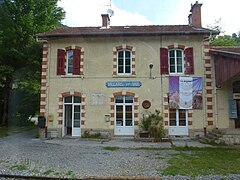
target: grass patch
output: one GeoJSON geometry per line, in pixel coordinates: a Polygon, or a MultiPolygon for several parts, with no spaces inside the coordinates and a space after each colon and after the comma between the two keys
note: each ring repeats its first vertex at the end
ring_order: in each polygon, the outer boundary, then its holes
{"type": "Polygon", "coordinates": [[[10,135],[8,133],[8,128],[6,127],[0,127],[0,138],[10,135]]]}
{"type": "Polygon", "coordinates": [[[172,148],[163,148],[149,147],[140,147],[138,148],[129,148],[127,149],[134,150],[144,150],[155,151],[168,150],[175,150],[172,148]]]}
{"type": "Polygon", "coordinates": [[[95,139],[100,139],[101,137],[101,133],[97,132],[95,133],[91,133],[88,131],[84,131],[83,136],[82,134],[82,138],[86,138],[95,139]]]}
{"type": "Polygon", "coordinates": [[[23,126],[19,127],[0,127],[0,138],[8,136],[14,134],[19,133],[25,131],[32,130],[30,129],[34,129],[37,127],[35,126],[23,126]]]}
{"type": "Polygon", "coordinates": [[[121,147],[111,146],[107,146],[102,148],[105,150],[114,151],[121,149],[119,148],[121,147]]]}
{"type": "Polygon", "coordinates": [[[43,171],[43,175],[46,175],[47,176],[54,173],[55,171],[51,169],[46,170],[44,173],[43,171]]]}
{"type": "Polygon", "coordinates": [[[12,170],[23,171],[27,170],[27,166],[24,164],[18,164],[20,165],[15,165],[9,168],[12,170]]]}
{"type": "Polygon", "coordinates": [[[180,151],[180,153],[172,156],[171,160],[168,161],[169,166],[165,169],[163,171],[161,174],[166,175],[184,175],[189,176],[189,175],[194,177],[199,175],[220,174],[218,175],[236,174],[240,174],[240,168],[239,170],[240,162],[240,149],[218,148],[204,147],[206,148],[188,147],[176,147],[175,150],[180,151]],[[192,153],[186,153],[186,151],[190,151],[192,153]]]}

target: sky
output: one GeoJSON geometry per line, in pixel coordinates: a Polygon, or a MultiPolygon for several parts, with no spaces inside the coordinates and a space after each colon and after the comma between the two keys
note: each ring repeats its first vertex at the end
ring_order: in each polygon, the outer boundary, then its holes
{"type": "MultiPolygon", "coordinates": [[[[140,25],[181,25],[188,24],[188,16],[190,13],[191,4],[195,4],[196,0],[60,0],[59,5],[61,7],[65,10],[66,16],[62,23],[68,26],[76,27],[89,26],[101,26],[102,21],[101,14],[106,14],[108,9],[111,8],[114,12],[114,16],[111,17],[110,22],[111,26],[140,25]]],[[[225,34],[231,35],[240,31],[239,13],[240,1],[238,0],[229,0],[225,1],[221,0],[199,0],[198,2],[203,4],[201,9],[202,11],[202,27],[212,27],[216,25],[216,20],[221,22],[217,24],[221,27],[225,34]]]]}

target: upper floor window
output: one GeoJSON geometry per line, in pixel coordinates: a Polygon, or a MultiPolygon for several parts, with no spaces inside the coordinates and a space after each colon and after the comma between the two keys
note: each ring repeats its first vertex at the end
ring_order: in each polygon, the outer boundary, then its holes
{"type": "Polygon", "coordinates": [[[67,51],[66,67],[67,65],[66,69],[67,70],[66,74],[72,74],[73,72],[73,50],[69,50],[70,51],[67,51]]]}
{"type": "Polygon", "coordinates": [[[120,50],[122,51],[118,51],[117,56],[117,73],[120,75],[128,75],[132,73],[132,52],[128,50],[120,50]]]}
{"type": "Polygon", "coordinates": [[[58,49],[57,54],[57,75],[81,75],[83,74],[81,68],[80,70],[81,64],[81,49],[79,48],[75,49],[70,49],[66,51],[63,49],[58,49]]]}
{"type": "Polygon", "coordinates": [[[160,48],[160,58],[161,74],[194,74],[194,60],[193,49],[192,47],[188,47],[190,48],[176,49],[160,48]]]}
{"type": "Polygon", "coordinates": [[[175,50],[170,50],[169,53],[169,67],[170,73],[183,73],[184,65],[183,56],[183,52],[182,50],[174,49],[175,50]]]}

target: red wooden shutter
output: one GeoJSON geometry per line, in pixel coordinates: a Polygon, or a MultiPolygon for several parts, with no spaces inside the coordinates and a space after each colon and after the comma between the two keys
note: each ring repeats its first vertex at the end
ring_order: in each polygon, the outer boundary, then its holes
{"type": "Polygon", "coordinates": [[[169,74],[169,70],[167,69],[169,69],[168,60],[168,49],[166,48],[160,48],[160,64],[161,74],[169,74]]]}
{"type": "Polygon", "coordinates": [[[81,51],[78,49],[74,49],[73,54],[73,75],[80,75],[80,65],[81,51]]]}
{"type": "Polygon", "coordinates": [[[59,49],[58,48],[57,55],[57,75],[64,75],[65,73],[64,68],[65,70],[65,50],[59,49]]]}
{"type": "Polygon", "coordinates": [[[184,64],[185,70],[185,74],[194,74],[194,60],[193,49],[191,46],[190,48],[186,48],[184,52],[185,54],[185,64],[184,62],[185,66],[184,64]]]}

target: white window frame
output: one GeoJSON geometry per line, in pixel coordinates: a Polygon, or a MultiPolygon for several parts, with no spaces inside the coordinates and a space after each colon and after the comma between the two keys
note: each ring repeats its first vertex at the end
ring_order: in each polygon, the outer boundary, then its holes
{"type": "Polygon", "coordinates": [[[132,52],[131,50],[127,50],[123,49],[125,50],[119,50],[117,53],[117,74],[120,75],[124,75],[122,76],[127,75],[132,75],[132,52]],[[130,68],[130,72],[128,73],[125,72],[126,66],[126,57],[125,53],[128,52],[130,52],[130,66],[129,64],[130,68]],[[119,52],[123,52],[123,73],[119,73],[119,52]]]}
{"type": "Polygon", "coordinates": [[[66,75],[73,75],[73,64],[74,58],[74,54],[73,50],[68,50],[66,53],[66,75]],[[69,68],[68,70],[69,66],[69,54],[71,51],[73,55],[72,62],[72,72],[69,73],[69,68]]]}
{"type": "Polygon", "coordinates": [[[171,49],[168,51],[169,57],[168,55],[169,59],[169,73],[172,74],[184,74],[184,51],[181,49],[171,49]],[[182,72],[177,72],[177,66],[178,68],[177,63],[177,51],[181,51],[182,61],[182,72]],[[174,68],[174,72],[171,72],[171,63],[170,58],[171,60],[170,52],[173,51],[174,51],[174,64],[175,64],[174,68]]]}
{"type": "MultiPolygon", "coordinates": [[[[82,110],[82,98],[78,96],[66,96],[65,98],[64,96],[63,107],[63,113],[64,111],[63,115],[63,119],[64,123],[63,122],[63,127],[64,129],[66,125],[65,122],[65,109],[66,111],[65,106],[67,105],[71,105],[72,107],[72,121],[71,119],[72,123],[72,129],[75,128],[74,125],[74,120],[75,122],[74,117],[74,113],[76,113],[74,109],[75,106],[80,106],[80,113],[79,111],[80,117],[79,121],[80,125],[80,129],[81,128],[82,114],[81,116],[82,110]],[[74,97],[79,97],[80,99],[80,103],[78,103],[74,102],[74,97]],[[65,102],[67,97],[71,97],[71,102],[65,102]]],[[[64,133],[63,136],[65,135],[64,133]]]]}
{"type": "MultiPolygon", "coordinates": [[[[134,125],[134,97],[132,96],[116,96],[118,97],[122,97],[123,101],[124,102],[118,103],[119,102],[115,102],[115,126],[117,126],[117,118],[116,120],[117,109],[116,107],[118,106],[122,106],[123,108],[123,123],[122,127],[133,127],[134,125]],[[131,106],[132,108],[132,125],[130,126],[126,126],[126,106],[131,106]],[[132,103],[130,103],[126,102],[126,97],[131,97],[132,99],[132,103]]],[[[114,100],[116,101],[116,99],[114,100]]]]}

